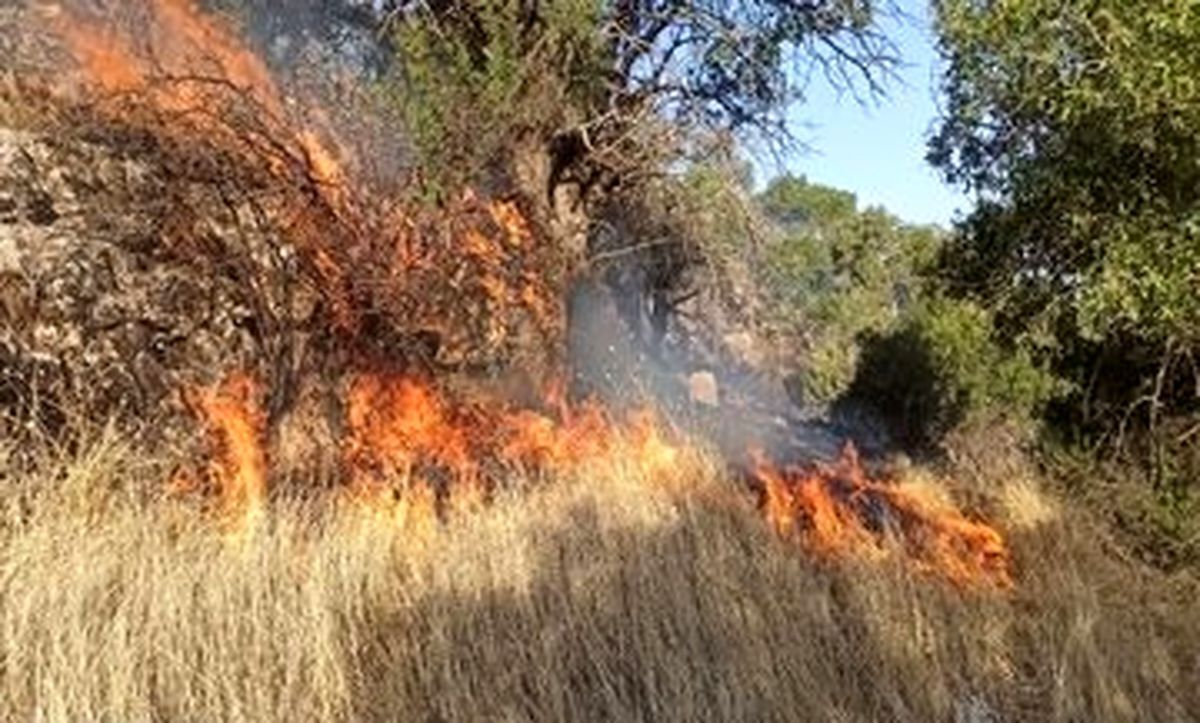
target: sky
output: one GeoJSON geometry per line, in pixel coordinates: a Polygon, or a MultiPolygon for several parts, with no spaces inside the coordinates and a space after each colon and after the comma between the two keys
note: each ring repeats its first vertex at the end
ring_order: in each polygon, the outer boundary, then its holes
{"type": "MultiPolygon", "coordinates": [[[[810,85],[805,101],[791,111],[789,118],[797,137],[809,147],[788,157],[782,169],[810,180],[856,193],[860,206],[881,205],[898,218],[914,223],[936,223],[947,227],[958,209],[967,210],[970,201],[964,194],[942,182],[935,171],[924,160],[926,142],[937,116],[937,59],[926,1],[909,0],[900,3],[908,17],[885,26],[897,46],[904,65],[886,87],[887,97],[864,104],[848,93],[839,94],[819,78],[810,85]]],[[[772,161],[761,167],[759,176],[773,177],[778,166],[772,161]]]]}

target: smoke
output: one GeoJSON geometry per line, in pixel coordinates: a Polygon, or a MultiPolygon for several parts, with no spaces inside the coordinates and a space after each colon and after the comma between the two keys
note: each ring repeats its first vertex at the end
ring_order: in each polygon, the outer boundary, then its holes
{"type": "Polygon", "coordinates": [[[769,371],[748,366],[721,347],[720,340],[691,334],[663,301],[661,292],[635,260],[612,266],[598,279],[591,277],[578,281],[570,291],[568,307],[568,353],[575,393],[580,396],[597,395],[609,405],[618,408],[649,401],[677,426],[712,441],[727,459],[747,464],[746,451],[751,448],[765,449],[773,458],[800,461],[835,461],[850,435],[814,414],[805,414],[791,403],[778,378],[769,371]]]}

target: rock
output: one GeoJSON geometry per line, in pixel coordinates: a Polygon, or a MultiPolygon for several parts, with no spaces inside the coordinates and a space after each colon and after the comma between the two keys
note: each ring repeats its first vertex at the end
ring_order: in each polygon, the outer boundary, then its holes
{"type": "Polygon", "coordinates": [[[690,399],[695,403],[716,407],[720,405],[718,382],[714,374],[709,371],[697,371],[686,376],[690,399]]]}

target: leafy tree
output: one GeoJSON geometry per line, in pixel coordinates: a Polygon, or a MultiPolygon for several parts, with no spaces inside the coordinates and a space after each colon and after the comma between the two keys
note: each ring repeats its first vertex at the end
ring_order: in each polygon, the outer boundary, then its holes
{"type": "Polygon", "coordinates": [[[579,255],[584,251],[588,212],[622,193],[635,195],[641,179],[664,170],[703,131],[761,132],[779,139],[786,106],[801,97],[807,80],[818,73],[842,86],[875,88],[893,64],[890,45],[874,24],[880,11],[875,0],[699,0],[564,0],[557,2],[443,0],[390,4],[398,51],[395,84],[431,170],[464,169],[467,176],[508,177],[533,201],[553,232],[579,255]]]}
{"type": "Polygon", "coordinates": [[[854,375],[859,354],[858,338],[865,333],[882,333],[893,326],[913,300],[923,294],[923,270],[932,262],[942,238],[937,228],[905,225],[878,207],[859,211],[855,195],[787,175],[772,182],[759,198],[764,211],[778,225],[778,233],[768,247],[762,275],[776,325],[798,339],[806,370],[792,379],[794,392],[813,400],[828,401],[844,391],[854,375]]]}
{"type": "Polygon", "coordinates": [[[1194,358],[1200,350],[1200,79],[1200,4],[1186,0],[940,0],[935,3],[941,51],[948,64],[944,82],[947,112],[931,144],[930,159],[952,180],[980,193],[981,204],[946,250],[945,275],[955,292],[995,308],[997,330],[1006,342],[1022,344],[1047,360],[1076,388],[1059,419],[1119,437],[1133,418],[1155,427],[1166,416],[1196,414],[1200,379],[1194,358]]]}

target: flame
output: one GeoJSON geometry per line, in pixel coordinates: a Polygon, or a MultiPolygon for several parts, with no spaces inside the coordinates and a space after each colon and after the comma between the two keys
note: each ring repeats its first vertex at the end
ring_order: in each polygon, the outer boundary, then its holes
{"type": "Polygon", "coordinates": [[[488,206],[492,219],[504,232],[506,241],[511,247],[520,248],[532,242],[533,235],[527,220],[515,203],[509,201],[493,200],[488,206]]]}
{"type": "Polygon", "coordinates": [[[1011,587],[1011,556],[1001,533],[983,522],[972,521],[952,507],[896,486],[870,479],[863,470],[853,445],[847,445],[840,460],[835,465],[817,465],[810,469],[776,466],[757,450],[752,453],[754,475],[762,489],[762,510],[770,526],[783,537],[797,537],[814,553],[828,557],[858,555],[880,557],[888,553],[888,541],[896,541],[916,567],[963,586],[989,585],[1001,588],[1011,587]]]}
{"type": "Polygon", "coordinates": [[[270,201],[256,200],[300,257],[305,278],[322,300],[333,331],[344,341],[354,341],[363,332],[364,318],[392,320],[454,342],[439,346],[450,363],[485,362],[535,333],[546,338],[542,348],[554,350],[563,328],[561,256],[552,246],[536,243],[533,226],[513,199],[485,199],[469,188],[437,210],[381,197],[347,169],[350,154],[330,123],[331,115],[303,98],[286,96],[265,63],[246,46],[231,23],[202,11],[195,0],[138,0],[127,5],[121,15],[137,13],[138,24],[87,12],[81,3],[60,8],[47,24],[76,61],[75,72],[53,79],[65,103],[82,94],[88,111],[172,141],[164,147],[205,156],[214,150],[256,181],[272,178],[270,201]]]}
{"type": "Polygon", "coordinates": [[[636,461],[642,475],[653,478],[669,476],[676,468],[683,451],[675,444],[666,438],[656,415],[648,407],[633,412],[628,425],[628,437],[636,453],[633,457],[636,461]]]}
{"type": "Polygon", "coordinates": [[[401,490],[384,484],[360,485],[348,488],[343,500],[358,512],[363,512],[380,523],[404,530],[407,538],[417,537],[427,539],[437,532],[439,523],[438,503],[435,489],[423,478],[413,478],[405,489],[401,490]]]}
{"type": "MultiPolygon", "coordinates": [[[[671,435],[650,408],[639,409],[618,422],[596,400],[567,404],[560,384],[550,384],[541,408],[515,408],[499,397],[483,395],[469,401],[450,396],[433,381],[410,375],[372,373],[355,376],[346,389],[346,433],[342,450],[349,499],[379,519],[427,535],[447,516],[485,507],[493,490],[517,478],[540,479],[585,472],[595,463],[621,464],[640,480],[657,482],[677,479],[685,444],[671,435]]],[[[752,473],[760,488],[761,510],[766,521],[780,537],[796,539],[817,556],[834,559],[854,556],[879,559],[899,550],[915,568],[964,587],[1011,588],[1011,556],[1001,533],[985,523],[971,520],[949,504],[867,477],[851,444],[836,465],[778,466],[757,450],[752,455],[752,473]]],[[[215,454],[210,469],[223,517],[243,523],[258,516],[266,494],[268,470],[263,444],[264,418],[258,407],[258,387],[249,377],[239,374],[216,386],[191,393],[192,403],[207,427],[215,454]]]]}
{"type": "Polygon", "coordinates": [[[479,477],[478,464],[472,454],[472,433],[462,413],[449,407],[432,386],[407,377],[368,374],[357,377],[350,386],[347,403],[347,426],[349,433],[344,456],[353,474],[353,486],[365,489],[373,488],[390,479],[421,484],[425,474],[421,465],[434,465],[449,475],[453,486],[476,485],[479,477]]]}
{"type": "Polygon", "coordinates": [[[334,207],[342,200],[337,189],[346,175],[336,154],[323,143],[316,129],[291,125],[288,104],[264,62],[243,43],[234,29],[217,17],[204,13],[193,0],[144,0],[150,17],[139,25],[137,36],[74,11],[60,10],[49,25],[78,63],[76,83],[103,102],[112,100],[106,111],[129,120],[132,107],[163,114],[153,122],[154,130],[185,138],[218,137],[227,151],[239,147],[255,161],[265,161],[277,173],[282,173],[288,161],[302,165],[334,207]],[[261,128],[237,130],[232,119],[247,117],[233,111],[246,105],[254,109],[253,119],[261,128]],[[279,158],[276,139],[285,139],[285,158],[279,158]]]}
{"type": "Polygon", "coordinates": [[[147,0],[147,8],[151,16],[141,28],[142,35],[135,38],[73,11],[58,12],[51,24],[76,59],[85,85],[107,93],[143,91],[149,94],[147,100],[163,109],[182,110],[195,108],[195,101],[205,99],[205,86],[219,86],[245,95],[275,117],[283,117],[282,98],[265,64],[239,41],[235,32],[216,18],[205,14],[190,0],[147,0]],[[145,50],[135,47],[140,43],[145,45],[145,50]]]}
{"type": "Polygon", "coordinates": [[[109,93],[127,92],[143,88],[146,84],[144,73],[127,50],[123,42],[113,33],[100,30],[87,30],[71,21],[64,14],[56,17],[58,29],[93,85],[109,93]]]}
{"type": "Polygon", "coordinates": [[[364,221],[355,205],[359,200],[350,189],[344,149],[320,109],[284,95],[265,63],[245,45],[235,28],[218,16],[205,13],[194,0],[141,0],[125,4],[116,15],[100,16],[84,12],[82,3],[58,8],[46,25],[76,62],[73,71],[51,80],[64,104],[81,96],[88,104],[86,108],[100,118],[147,131],[177,147],[204,154],[214,150],[257,178],[274,178],[272,212],[289,241],[313,269],[317,291],[329,304],[337,332],[354,333],[359,315],[349,299],[346,253],[364,221]],[[137,13],[137,21],[119,18],[137,13]]]}
{"type": "MultiPolygon", "coordinates": [[[[264,63],[242,43],[232,25],[202,12],[194,0],[140,0],[148,16],[135,31],[62,9],[49,22],[78,64],[78,84],[103,117],[116,118],[170,139],[217,149],[283,182],[269,211],[306,262],[302,267],[329,303],[331,328],[349,341],[362,331],[364,314],[398,320],[404,331],[435,331],[441,341],[469,340],[473,346],[500,349],[531,323],[551,348],[562,336],[565,314],[555,248],[542,244],[518,205],[510,200],[484,200],[468,188],[441,210],[423,211],[371,197],[367,189],[354,186],[344,164],[346,154],[321,111],[285,97],[264,63]]],[[[432,529],[441,517],[486,504],[494,489],[512,478],[576,473],[599,461],[618,461],[646,480],[677,476],[684,447],[647,408],[618,420],[596,401],[568,404],[562,385],[552,386],[541,404],[518,409],[500,397],[456,398],[430,379],[404,374],[361,374],[349,382],[344,399],[346,433],[340,450],[350,500],[384,519],[407,528],[432,529]]],[[[998,531],[952,508],[866,476],[851,447],[838,464],[807,469],[777,465],[757,454],[753,467],[766,522],[781,536],[798,538],[819,556],[885,555],[898,546],[916,566],[961,584],[1011,585],[1008,549],[998,531]]],[[[234,375],[220,385],[188,394],[213,444],[210,477],[224,518],[243,521],[255,518],[263,506],[269,473],[259,386],[247,375],[234,375]]],[[[181,475],[173,487],[186,493],[193,480],[181,475]]],[[[463,362],[471,350],[447,351],[446,357],[463,362]]]]}
{"type": "Polygon", "coordinates": [[[311,176],[317,183],[331,188],[331,192],[335,192],[342,186],[344,179],[344,172],[340,163],[329,149],[325,147],[316,133],[311,130],[302,130],[296,136],[298,144],[303,152],[311,176]]]}
{"type": "Polygon", "coordinates": [[[209,467],[210,479],[214,485],[222,517],[239,525],[252,521],[260,514],[267,492],[267,458],[264,447],[265,418],[258,403],[259,387],[249,375],[235,374],[213,387],[193,390],[186,397],[206,427],[214,455],[209,467]]]}
{"type": "Polygon", "coordinates": [[[346,425],[348,433],[343,452],[352,487],[378,496],[383,488],[403,495],[409,488],[437,487],[438,497],[455,506],[477,506],[507,475],[536,475],[541,471],[568,472],[615,454],[626,454],[646,475],[654,476],[673,465],[678,452],[651,411],[639,410],[625,424],[614,422],[597,401],[586,401],[573,408],[559,399],[556,385],[547,396],[547,409],[516,409],[498,397],[481,396],[472,402],[452,401],[434,383],[409,376],[365,374],[353,379],[347,397],[346,425]]]}

